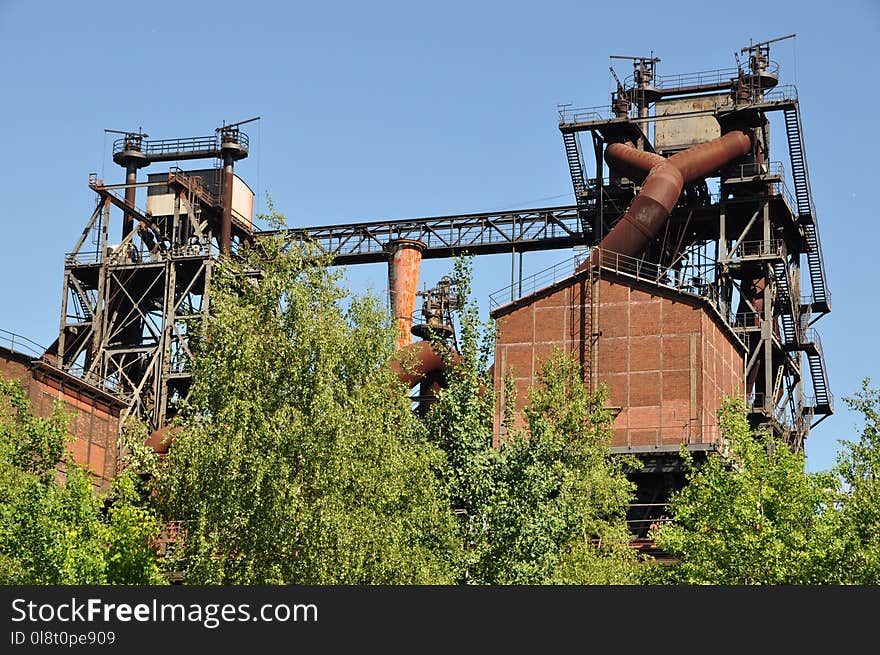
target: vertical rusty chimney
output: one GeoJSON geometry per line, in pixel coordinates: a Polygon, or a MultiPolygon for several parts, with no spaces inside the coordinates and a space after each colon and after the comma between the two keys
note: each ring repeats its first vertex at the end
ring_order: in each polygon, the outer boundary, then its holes
{"type": "Polygon", "coordinates": [[[223,254],[228,255],[231,247],[232,205],[233,170],[234,160],[231,153],[223,151],[223,166],[221,186],[222,192],[221,206],[222,208],[220,241],[220,249],[223,254]]]}
{"type": "MultiPolygon", "coordinates": [[[[137,182],[137,164],[133,161],[129,161],[126,165],[126,177],[125,204],[134,209],[136,201],[136,187],[134,186],[137,182]]],[[[122,238],[124,239],[132,230],[134,226],[134,219],[132,215],[125,211],[123,218],[122,238]]]]}
{"type": "Polygon", "coordinates": [[[218,128],[220,151],[223,162],[223,167],[221,185],[221,227],[219,243],[221,252],[226,255],[230,254],[232,235],[232,206],[233,192],[234,162],[248,156],[248,140],[246,134],[240,131],[239,126],[257,118],[218,128]]]}
{"type": "Polygon", "coordinates": [[[396,346],[398,350],[410,344],[412,340],[411,329],[412,327],[422,254],[426,246],[421,241],[406,239],[400,239],[389,242],[386,246],[389,253],[388,265],[389,281],[389,297],[393,315],[397,327],[396,346]]]}
{"type": "MultiPolygon", "coordinates": [[[[126,132],[124,138],[119,142],[114,143],[113,161],[119,165],[125,167],[126,173],[125,203],[130,207],[135,208],[136,197],[137,170],[148,165],[151,162],[143,150],[143,139],[148,136],[142,132],[134,133],[126,132]]],[[[123,239],[134,229],[134,217],[128,212],[123,212],[123,218],[121,239],[123,239]]]]}

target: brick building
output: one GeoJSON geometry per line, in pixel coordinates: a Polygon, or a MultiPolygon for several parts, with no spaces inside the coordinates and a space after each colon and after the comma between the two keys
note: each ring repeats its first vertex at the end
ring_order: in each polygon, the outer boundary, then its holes
{"type": "Polygon", "coordinates": [[[118,461],[118,442],[120,413],[125,406],[119,399],[86,383],[81,379],[58,370],[43,359],[24,352],[12,342],[10,347],[0,344],[0,378],[21,380],[31,402],[32,412],[37,416],[47,416],[51,414],[54,401],[59,399],[71,414],[69,430],[74,439],[67,445],[75,461],[93,473],[96,490],[105,491],[116,474],[118,461]]]}

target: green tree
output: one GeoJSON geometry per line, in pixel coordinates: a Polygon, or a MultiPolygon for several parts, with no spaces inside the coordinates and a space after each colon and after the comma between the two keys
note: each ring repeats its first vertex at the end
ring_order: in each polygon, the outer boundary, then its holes
{"type": "Polygon", "coordinates": [[[156,584],[164,581],[157,566],[153,542],[159,531],[159,523],[155,516],[139,505],[128,474],[119,477],[108,499],[94,493],[90,477],[68,454],[65,445],[70,438],[67,429],[69,416],[58,401],[49,417],[34,417],[20,380],[0,381],[0,584],[156,584]]]}
{"type": "Polygon", "coordinates": [[[844,493],[841,512],[842,538],[845,543],[846,556],[844,569],[847,573],[847,581],[858,584],[880,584],[880,390],[871,388],[870,378],[864,378],[860,392],[844,399],[848,406],[862,415],[864,421],[859,442],[843,441],[843,448],[838,456],[836,471],[841,477],[844,485],[844,493]]]}
{"type": "MultiPolygon", "coordinates": [[[[464,300],[460,314],[461,334],[461,358],[450,370],[448,385],[430,411],[427,426],[430,435],[447,454],[446,471],[466,553],[461,581],[480,584],[614,583],[633,582],[635,559],[630,548],[624,516],[633,491],[622,470],[622,462],[610,456],[610,414],[604,410],[605,393],[591,394],[586,390],[577,361],[557,351],[545,363],[538,382],[531,391],[524,428],[513,428],[512,412],[508,411],[501,442],[493,446],[493,420],[496,399],[488,364],[493,348],[493,326],[481,324],[470,291],[470,262],[460,258],[454,267],[459,297],[464,300]]],[[[507,397],[512,405],[509,383],[507,397]]]]}
{"type": "MultiPolygon", "coordinates": [[[[446,490],[436,474],[443,455],[423,438],[404,389],[386,364],[393,354],[393,330],[386,311],[373,296],[353,296],[340,286],[340,272],[329,267],[309,246],[290,247],[280,239],[267,238],[243,254],[241,260],[221,262],[214,277],[210,322],[196,350],[191,395],[166,459],[150,464],[157,496],[167,516],[181,521],[185,532],[176,556],[187,582],[203,584],[279,584],[442,583],[452,580],[458,548],[446,490]]],[[[283,218],[273,213],[273,221],[283,225],[283,218]]]]}
{"type": "Polygon", "coordinates": [[[691,466],[685,487],[673,495],[668,507],[672,520],[655,533],[657,545],[680,560],[670,569],[670,581],[693,584],[814,584],[839,582],[841,576],[840,557],[842,550],[838,513],[835,509],[839,488],[832,472],[806,473],[804,455],[792,451],[787,444],[761,431],[754,433],[749,429],[742,400],[727,399],[719,412],[719,423],[727,448],[724,455],[710,456],[705,463],[695,467],[689,453],[682,453],[691,466]]]}

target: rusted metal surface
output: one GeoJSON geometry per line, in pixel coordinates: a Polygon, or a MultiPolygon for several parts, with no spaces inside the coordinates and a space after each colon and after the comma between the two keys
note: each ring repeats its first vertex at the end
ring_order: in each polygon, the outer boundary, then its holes
{"type": "Polygon", "coordinates": [[[637,150],[629,143],[612,144],[607,147],[605,156],[612,168],[637,175],[647,173],[642,188],[622,218],[602,240],[592,256],[581,268],[598,264],[601,251],[614,252],[629,256],[637,256],[646,248],[659,232],[667,218],[674,208],[685,184],[710,174],[731,161],[750,152],[752,145],[752,137],[744,131],[734,130],[714,140],[694,146],[667,159],[637,150]]]}
{"type": "MultiPolygon", "coordinates": [[[[126,205],[133,208],[136,206],[136,186],[134,186],[137,182],[137,167],[133,162],[126,165],[126,179],[125,200],[126,205]]],[[[125,212],[123,219],[123,227],[121,237],[124,239],[132,230],[134,226],[134,217],[130,212],[125,212]]]]}
{"type": "Polygon", "coordinates": [[[174,438],[181,430],[181,426],[166,425],[151,433],[144,444],[158,454],[166,454],[174,438]]]}
{"type": "Polygon", "coordinates": [[[232,223],[232,198],[233,176],[233,159],[229,156],[224,156],[224,164],[222,180],[222,208],[220,248],[222,253],[229,255],[231,245],[232,223]]]}
{"type": "MultiPolygon", "coordinates": [[[[425,379],[436,380],[446,369],[446,362],[441,354],[443,346],[435,345],[428,341],[418,341],[409,344],[399,350],[389,364],[391,371],[397,375],[401,382],[410,388],[425,379]]],[[[457,362],[462,358],[454,351],[450,350],[447,357],[453,363],[457,362]]]]}
{"type": "Polygon", "coordinates": [[[681,172],[685,183],[707,176],[733,160],[750,152],[752,145],[752,136],[744,130],[733,130],[714,140],[694,146],[669,158],[669,162],[677,167],[681,172]]]}
{"type": "Polygon", "coordinates": [[[390,242],[387,246],[389,252],[388,265],[390,302],[397,329],[396,346],[398,350],[410,344],[412,340],[411,330],[413,321],[422,255],[426,244],[415,240],[402,239],[390,242]]]}
{"type": "Polygon", "coordinates": [[[631,141],[620,143],[613,143],[608,145],[605,152],[605,159],[614,173],[625,176],[637,183],[643,181],[654,166],[665,163],[666,159],[659,155],[646,151],[637,149],[631,141]]]}

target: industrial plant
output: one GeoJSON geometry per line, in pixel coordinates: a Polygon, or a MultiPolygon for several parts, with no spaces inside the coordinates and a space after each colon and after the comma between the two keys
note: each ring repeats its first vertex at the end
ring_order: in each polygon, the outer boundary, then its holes
{"type": "Polygon", "coordinates": [[[212,272],[221,260],[271,235],[313,244],[337,266],[387,262],[389,303],[397,326],[397,346],[414,365],[395,369],[412,394],[415,410],[422,414],[444,381],[444,358],[437,352],[437,339],[456,345],[452,315],[460,302],[453,279],[430,280],[418,290],[423,259],[564,250],[569,259],[483,297],[498,328],[493,371],[496,394],[495,432],[502,440],[506,412],[515,412],[514,424],[544,361],[556,347],[578,358],[588,389],[606,385],[614,419],[612,452],[637,456],[643,467],[630,472],[638,491],[628,517],[634,541],[645,540],[649,525],[660,518],[669,493],[684,484],[683,446],[698,459],[723,446],[716,415],[724,396],[743,398],[753,427],[765,427],[801,451],[812,427],[833,413],[834,405],[816,322],[832,310],[815,206],[812,198],[797,89],[783,82],[770,46],[785,37],[743,46],[729,68],[662,75],[659,56],[611,56],[615,92],[599,107],[558,106],[558,124],[575,202],[563,206],[262,231],[254,225],[254,192],[235,172],[235,164],[249,155],[248,120],[220,126],[209,136],[154,140],[141,131],[121,133],[113,145],[113,161],[125,170],[124,183],[88,177],[97,200],[77,241],[65,256],[58,337],[45,349],[7,332],[0,346],[0,374],[23,379],[37,414],[50,412],[52,398],[60,398],[78,413],[71,426],[74,458],[94,472],[97,486],[105,489],[118,470],[118,435],[125,417],[138,416],[151,429],[150,445],[167,449],[166,428],[191,385],[191,334],[198,333],[209,315],[212,272]],[[514,380],[516,403],[506,402],[504,379],[514,380]],[[186,170],[162,163],[202,162],[186,170]]]}

